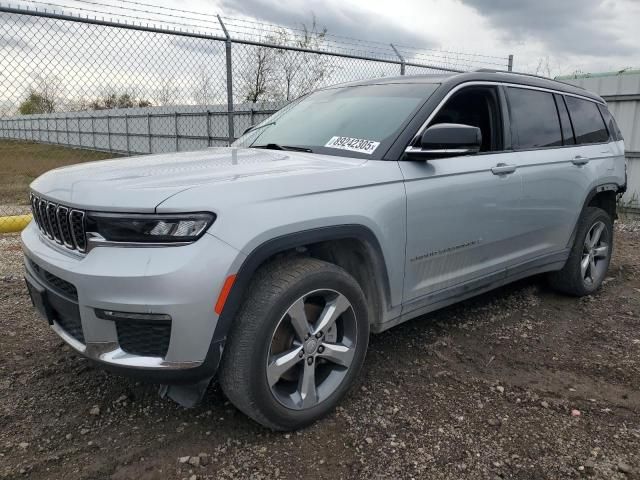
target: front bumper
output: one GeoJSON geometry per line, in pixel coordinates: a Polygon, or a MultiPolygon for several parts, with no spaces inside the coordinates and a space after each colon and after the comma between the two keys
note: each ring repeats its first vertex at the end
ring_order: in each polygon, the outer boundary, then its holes
{"type": "MultiPolygon", "coordinates": [[[[237,271],[245,256],[208,233],[193,244],[178,247],[142,248],[97,247],[83,257],[68,251],[42,236],[33,222],[22,233],[27,281],[46,291],[54,306],[52,314],[47,315],[53,330],[76,351],[112,370],[132,376],[162,383],[188,383],[212,376],[217,368],[223,346],[223,339],[213,340],[218,317],[213,308],[226,276],[237,271]],[[133,354],[123,344],[122,329],[117,328],[116,321],[97,317],[96,309],[133,313],[170,315],[169,341],[163,356],[133,354]]],[[[139,336],[144,336],[144,330],[139,330],[139,336]]]]}

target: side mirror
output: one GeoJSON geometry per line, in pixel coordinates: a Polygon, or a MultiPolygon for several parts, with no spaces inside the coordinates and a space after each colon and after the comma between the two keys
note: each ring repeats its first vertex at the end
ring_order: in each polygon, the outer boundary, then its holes
{"type": "Polygon", "coordinates": [[[482,143],[482,137],[481,130],[477,127],[462,124],[445,123],[434,125],[425,130],[421,137],[419,147],[411,146],[404,151],[408,158],[425,160],[431,158],[438,158],[458,156],[477,154],[480,150],[482,143]]]}

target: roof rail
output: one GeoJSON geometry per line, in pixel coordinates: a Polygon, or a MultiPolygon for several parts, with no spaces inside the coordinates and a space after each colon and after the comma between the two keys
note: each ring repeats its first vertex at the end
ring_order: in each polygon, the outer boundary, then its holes
{"type": "Polygon", "coordinates": [[[482,73],[499,73],[519,75],[551,81],[557,82],[562,84],[583,90],[587,90],[585,88],[571,83],[555,79],[556,78],[550,78],[539,75],[521,72],[501,70],[497,69],[482,68],[475,70],[475,72],[482,73]]]}

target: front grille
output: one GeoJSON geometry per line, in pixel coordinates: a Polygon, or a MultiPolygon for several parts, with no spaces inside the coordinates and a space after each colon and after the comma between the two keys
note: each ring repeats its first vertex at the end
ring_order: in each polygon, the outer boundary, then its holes
{"type": "Polygon", "coordinates": [[[160,357],[164,357],[167,353],[169,345],[171,330],[171,321],[148,321],[116,320],[116,326],[119,344],[121,349],[126,352],[134,355],[160,357]]]}
{"type": "Polygon", "coordinates": [[[37,277],[53,290],[77,302],[78,296],[76,287],[72,284],[45,270],[30,259],[29,262],[37,277]]]}
{"type": "Polygon", "coordinates": [[[45,235],[59,244],[63,245],[71,250],[82,252],[86,251],[85,215],[84,211],[75,209],[46,200],[39,197],[31,193],[31,206],[34,219],[39,228],[45,235]]]}

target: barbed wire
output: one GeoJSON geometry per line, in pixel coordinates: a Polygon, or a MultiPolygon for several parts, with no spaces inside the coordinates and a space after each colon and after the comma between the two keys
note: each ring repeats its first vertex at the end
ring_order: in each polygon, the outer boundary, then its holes
{"type": "MultiPolygon", "coordinates": [[[[70,0],[68,1],[112,10],[107,11],[39,0],[21,0],[22,3],[29,4],[44,5],[63,10],[71,9],[96,15],[107,15],[134,20],[142,25],[149,22],[154,22],[187,31],[196,32],[214,31],[218,35],[223,34],[216,14],[183,10],[131,0],[120,0],[118,5],[89,0],[70,0]],[[153,18],[130,15],[122,12],[134,12],[144,14],[153,18]],[[133,7],[128,5],[153,8],[153,10],[133,7]],[[194,18],[193,14],[204,18],[194,18]]],[[[468,66],[476,65],[506,67],[505,57],[467,52],[396,45],[397,48],[414,62],[423,61],[445,65],[450,62],[452,57],[468,66]],[[492,61],[497,59],[502,60],[500,63],[492,61]]],[[[275,40],[274,36],[283,31],[294,36],[286,43],[293,45],[308,33],[305,29],[252,20],[225,16],[221,16],[224,20],[227,31],[238,37],[251,41],[275,40]]],[[[398,59],[390,45],[379,41],[365,40],[325,32],[322,36],[322,45],[313,45],[318,49],[328,53],[332,51],[347,52],[357,52],[387,59],[398,59]]],[[[280,42],[287,41],[280,38],[280,42]]]]}

